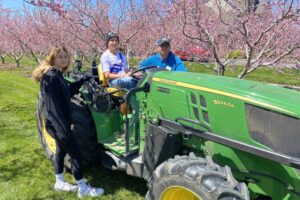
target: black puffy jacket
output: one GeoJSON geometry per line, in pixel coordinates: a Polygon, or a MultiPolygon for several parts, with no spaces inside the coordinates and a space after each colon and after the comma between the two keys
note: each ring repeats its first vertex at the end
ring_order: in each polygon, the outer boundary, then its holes
{"type": "Polygon", "coordinates": [[[69,84],[67,82],[60,71],[54,68],[52,68],[44,74],[40,84],[41,93],[43,98],[43,111],[45,119],[45,126],[48,133],[56,139],[62,141],[67,139],[71,137],[71,115],[72,113],[70,105],[70,99],[74,94],[78,93],[79,88],[81,87],[84,81],[83,79],[75,83],[69,84]]]}

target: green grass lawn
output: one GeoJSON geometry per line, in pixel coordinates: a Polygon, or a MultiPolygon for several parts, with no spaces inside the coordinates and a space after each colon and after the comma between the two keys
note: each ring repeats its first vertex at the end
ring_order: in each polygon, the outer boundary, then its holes
{"type": "MultiPolygon", "coordinates": [[[[76,194],[62,193],[56,193],[53,191],[54,177],[52,164],[46,158],[40,144],[37,133],[35,118],[35,107],[38,90],[38,86],[30,79],[26,77],[28,73],[25,69],[25,73],[20,70],[1,70],[0,73],[0,170],[0,199],[22,200],[27,199],[72,199],[76,198],[76,194]]],[[[145,181],[132,177],[126,175],[120,172],[109,171],[100,166],[100,162],[85,169],[85,176],[90,184],[97,186],[104,187],[106,194],[101,199],[105,200],[112,199],[143,199],[147,190],[145,181]]],[[[71,175],[68,173],[66,178],[70,181],[74,181],[71,175]]]]}

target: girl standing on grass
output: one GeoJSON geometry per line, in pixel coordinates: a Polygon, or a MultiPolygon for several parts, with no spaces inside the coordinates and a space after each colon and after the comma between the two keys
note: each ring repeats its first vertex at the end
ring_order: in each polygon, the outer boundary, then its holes
{"type": "Polygon", "coordinates": [[[81,159],[81,153],[78,145],[71,131],[71,120],[70,97],[78,92],[79,89],[88,78],[84,78],[79,81],[69,85],[63,77],[63,73],[66,72],[70,64],[69,54],[65,47],[61,46],[53,46],[38,68],[33,71],[32,75],[35,80],[40,83],[40,89],[43,100],[43,110],[45,121],[45,127],[47,131],[56,141],[56,153],[53,161],[56,179],[54,187],[54,191],[63,191],[74,192],[78,191],[78,197],[80,198],[84,196],[93,196],[91,197],[101,196],[105,191],[101,188],[96,188],[92,187],[85,182],[83,178],[81,159]],[[70,155],[72,164],[71,169],[73,175],[76,180],[78,186],[70,184],[64,181],[63,173],[64,159],[67,153],[70,155]]]}

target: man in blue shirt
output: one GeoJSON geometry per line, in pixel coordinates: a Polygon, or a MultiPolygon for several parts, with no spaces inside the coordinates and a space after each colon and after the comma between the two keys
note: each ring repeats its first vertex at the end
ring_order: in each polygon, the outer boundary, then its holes
{"type": "Polygon", "coordinates": [[[179,57],[174,54],[171,50],[170,41],[170,39],[166,37],[162,37],[157,40],[155,44],[158,47],[159,53],[156,54],[148,58],[140,63],[140,68],[146,67],[149,66],[157,66],[160,68],[166,68],[167,70],[174,71],[187,71],[184,65],[184,64],[179,57]]]}

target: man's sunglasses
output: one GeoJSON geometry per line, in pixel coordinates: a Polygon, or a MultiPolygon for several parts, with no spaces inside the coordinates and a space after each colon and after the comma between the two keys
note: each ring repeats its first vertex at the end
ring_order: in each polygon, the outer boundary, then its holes
{"type": "Polygon", "coordinates": [[[167,47],[171,46],[167,43],[164,43],[159,46],[163,47],[167,47]]]}

